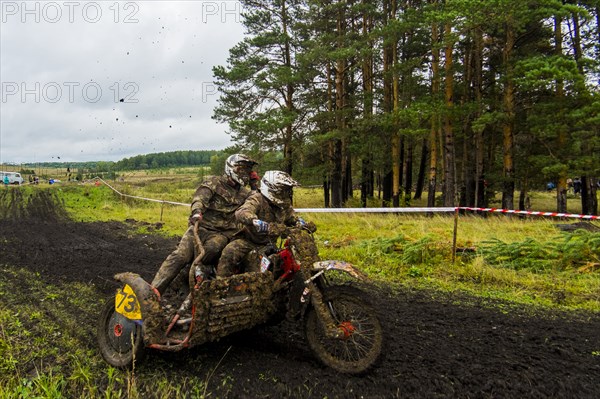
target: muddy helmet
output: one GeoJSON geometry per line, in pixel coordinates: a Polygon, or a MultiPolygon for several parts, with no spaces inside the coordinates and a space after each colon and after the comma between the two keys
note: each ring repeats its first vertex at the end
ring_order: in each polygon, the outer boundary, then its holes
{"type": "Polygon", "coordinates": [[[234,181],[242,185],[243,186],[248,184],[249,180],[249,175],[254,165],[257,165],[257,162],[247,156],[243,154],[233,154],[226,159],[225,166],[225,174],[231,178],[234,181]]]}
{"type": "Polygon", "coordinates": [[[301,185],[287,173],[282,171],[266,171],[261,181],[260,191],[269,201],[279,206],[291,203],[292,188],[301,185]]]}

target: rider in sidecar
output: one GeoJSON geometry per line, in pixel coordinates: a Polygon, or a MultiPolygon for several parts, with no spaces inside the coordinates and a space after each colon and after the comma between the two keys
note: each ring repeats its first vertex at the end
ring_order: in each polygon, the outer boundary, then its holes
{"type": "Polygon", "coordinates": [[[250,269],[239,270],[244,259],[248,253],[257,248],[276,243],[277,239],[282,232],[282,224],[286,226],[305,225],[314,232],[316,228],[313,223],[306,223],[303,219],[296,216],[292,204],[293,187],[300,186],[288,173],[281,171],[266,171],[261,181],[260,191],[252,193],[236,211],[235,216],[236,220],[244,226],[243,231],[235,237],[223,250],[217,266],[217,277],[226,278],[238,272],[250,272],[259,271],[260,264],[256,262],[248,262],[250,269]]]}
{"type": "Polygon", "coordinates": [[[198,222],[198,234],[203,246],[204,254],[201,260],[201,265],[197,267],[200,281],[210,270],[206,266],[215,263],[222,250],[239,230],[234,213],[244,202],[250,193],[244,186],[249,184],[253,167],[258,163],[244,154],[233,154],[226,159],[224,175],[211,177],[202,182],[194,194],[191,206],[191,215],[189,219],[189,226],[177,247],[166,259],[160,267],[151,284],[155,288],[162,294],[171,282],[186,265],[191,264],[195,257],[194,230],[196,222],[198,222]]]}

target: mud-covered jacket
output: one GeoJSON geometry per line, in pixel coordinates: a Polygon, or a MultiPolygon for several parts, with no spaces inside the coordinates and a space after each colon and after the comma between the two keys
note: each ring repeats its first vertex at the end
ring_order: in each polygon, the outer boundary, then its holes
{"type": "Polygon", "coordinates": [[[235,218],[235,212],[244,202],[250,193],[246,188],[238,185],[234,187],[229,184],[229,180],[227,176],[214,176],[206,179],[197,189],[193,197],[191,207],[191,213],[194,214],[198,212],[202,212],[202,218],[200,226],[209,230],[224,231],[228,231],[239,230],[240,226],[235,218]]]}
{"type": "Polygon", "coordinates": [[[265,222],[272,223],[277,223],[292,226],[296,224],[299,219],[295,216],[295,212],[291,206],[284,206],[281,208],[271,203],[259,192],[253,192],[240,207],[235,213],[236,220],[244,225],[244,234],[248,239],[257,244],[265,244],[272,240],[276,240],[277,236],[264,233],[257,233],[253,224],[253,219],[259,219],[265,222]]]}

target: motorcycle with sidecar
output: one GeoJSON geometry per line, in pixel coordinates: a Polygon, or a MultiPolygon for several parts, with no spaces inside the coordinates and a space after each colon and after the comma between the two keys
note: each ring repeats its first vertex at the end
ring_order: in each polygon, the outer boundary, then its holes
{"type": "Polygon", "coordinates": [[[98,324],[97,339],[101,354],[111,366],[126,368],[142,360],[146,349],[172,352],[215,341],[234,333],[268,323],[277,323],[285,318],[297,321],[297,325],[303,328],[309,348],[322,363],[342,373],[362,374],[376,363],[382,352],[383,332],[377,313],[368,303],[364,291],[346,283],[338,284],[339,278],[330,278],[334,272],[339,272],[359,281],[366,281],[366,276],[352,265],[342,261],[319,259],[316,243],[311,231],[301,226],[286,228],[282,228],[283,239],[279,247],[267,246],[251,252],[245,260],[252,272],[241,273],[228,278],[208,280],[198,283],[194,278],[203,254],[201,243],[196,233],[196,257],[189,270],[188,291],[180,305],[174,303],[135,273],[121,273],[114,276],[120,286],[104,307],[98,324]]]}

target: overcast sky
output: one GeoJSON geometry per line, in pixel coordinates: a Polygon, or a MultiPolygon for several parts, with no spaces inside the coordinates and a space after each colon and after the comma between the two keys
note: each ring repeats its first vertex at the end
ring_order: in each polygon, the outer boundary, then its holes
{"type": "Polygon", "coordinates": [[[211,70],[214,65],[225,65],[229,49],[243,38],[243,28],[240,19],[241,5],[235,1],[27,1],[1,1],[0,58],[1,97],[0,102],[0,162],[27,163],[50,161],[111,161],[146,153],[180,150],[222,149],[231,144],[226,125],[218,124],[210,118],[218,97],[211,70]]]}

